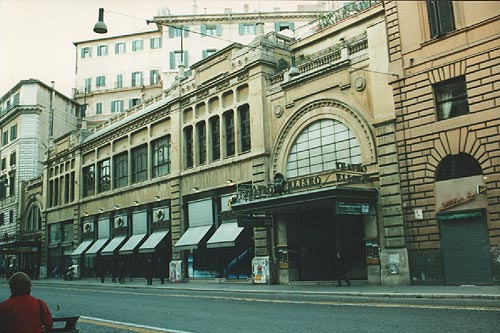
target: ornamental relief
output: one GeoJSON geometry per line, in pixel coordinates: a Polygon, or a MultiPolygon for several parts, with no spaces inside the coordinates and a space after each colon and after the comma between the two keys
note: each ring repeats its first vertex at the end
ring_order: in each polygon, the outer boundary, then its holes
{"type": "Polygon", "coordinates": [[[339,101],[333,100],[319,100],[306,105],[292,115],[288,120],[278,135],[272,157],[273,165],[273,173],[281,172],[286,163],[288,151],[291,147],[302,130],[316,120],[325,119],[335,119],[345,124],[349,129],[353,131],[357,138],[361,149],[363,160],[363,164],[376,163],[376,148],[375,141],[370,129],[368,122],[361,116],[359,112],[339,101]]]}

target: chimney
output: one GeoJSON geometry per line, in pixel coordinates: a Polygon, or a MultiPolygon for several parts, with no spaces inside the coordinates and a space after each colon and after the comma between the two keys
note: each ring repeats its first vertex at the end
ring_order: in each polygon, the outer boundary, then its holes
{"type": "Polygon", "coordinates": [[[248,13],[249,11],[249,4],[245,3],[247,4],[244,4],[244,13],[248,13]]]}
{"type": "Polygon", "coordinates": [[[257,32],[257,36],[264,36],[264,22],[260,21],[261,22],[257,22],[256,25],[257,32]]]}

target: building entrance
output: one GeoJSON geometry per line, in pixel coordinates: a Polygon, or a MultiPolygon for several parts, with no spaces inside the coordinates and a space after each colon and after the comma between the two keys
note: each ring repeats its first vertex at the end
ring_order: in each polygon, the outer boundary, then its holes
{"type": "Polygon", "coordinates": [[[332,207],[319,210],[302,212],[296,215],[288,225],[288,246],[291,252],[296,254],[296,263],[298,270],[298,280],[303,281],[331,281],[336,279],[335,260],[336,253],[340,252],[344,259],[350,279],[367,279],[366,258],[363,241],[364,235],[364,224],[362,216],[350,215],[335,215],[332,207]]]}

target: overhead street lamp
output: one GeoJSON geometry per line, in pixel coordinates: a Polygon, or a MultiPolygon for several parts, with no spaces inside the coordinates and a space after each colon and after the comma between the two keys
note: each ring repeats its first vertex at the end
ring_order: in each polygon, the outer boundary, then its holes
{"type": "Polygon", "coordinates": [[[99,8],[98,21],[95,25],[93,29],[93,31],[100,34],[104,34],[108,32],[106,24],[104,22],[104,8],[99,8]]]}

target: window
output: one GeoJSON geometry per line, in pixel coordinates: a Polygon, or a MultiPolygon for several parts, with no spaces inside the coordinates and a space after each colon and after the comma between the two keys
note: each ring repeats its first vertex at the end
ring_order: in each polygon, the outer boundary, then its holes
{"type": "Polygon", "coordinates": [[[150,48],[153,49],[157,49],[161,48],[161,38],[159,37],[154,37],[150,39],[150,48]]]}
{"type": "Polygon", "coordinates": [[[90,58],[91,56],[91,51],[90,47],[83,47],[81,50],[81,58],[90,58]]]}
{"type": "Polygon", "coordinates": [[[202,57],[203,59],[208,57],[216,53],[218,51],[215,49],[207,49],[202,51],[202,57]]]}
{"type": "Polygon", "coordinates": [[[349,128],[339,121],[330,119],[324,119],[312,123],[301,132],[295,141],[288,156],[287,167],[287,177],[296,177],[324,171],[337,169],[336,163],[358,164],[362,163],[361,152],[357,139],[349,128]]]}
{"type": "Polygon", "coordinates": [[[96,78],[96,87],[105,87],[105,76],[99,76],[97,77],[96,78]]]}
{"type": "Polygon", "coordinates": [[[294,23],[277,23],[279,22],[275,23],[275,32],[279,32],[287,29],[293,31],[294,29],[294,23]]]}
{"type": "Polygon", "coordinates": [[[143,83],[142,78],[142,72],[133,72],[131,78],[131,85],[134,86],[142,86],[143,83]]]}
{"type": "Polygon", "coordinates": [[[2,158],[1,163],[1,170],[6,170],[7,162],[6,163],[6,158],[2,158]]]}
{"type": "Polygon", "coordinates": [[[467,98],[467,91],[465,77],[462,76],[457,78],[441,82],[433,86],[435,95],[437,115],[438,120],[442,120],[467,114],[469,113],[469,108],[467,98]]]}
{"type": "Polygon", "coordinates": [[[12,141],[16,139],[17,137],[17,124],[15,124],[11,126],[10,133],[10,140],[12,141]]]}
{"type": "Polygon", "coordinates": [[[12,167],[16,165],[16,153],[15,151],[10,154],[9,166],[10,165],[12,167]]]}
{"type": "Polygon", "coordinates": [[[0,226],[4,225],[5,221],[3,220],[5,220],[4,213],[0,213],[0,226]]]}
{"type": "Polygon", "coordinates": [[[115,54],[124,54],[126,51],[126,44],[123,42],[117,42],[119,43],[115,43],[115,54]]]}
{"type": "Polygon", "coordinates": [[[139,98],[131,98],[129,101],[129,108],[131,108],[135,106],[135,105],[139,105],[141,103],[141,99],[139,98]]]}
{"type": "Polygon", "coordinates": [[[165,136],[152,142],[152,173],[153,171],[152,178],[164,175],[170,173],[170,136],[165,136]]]}
{"type": "Polygon", "coordinates": [[[482,169],[480,165],[476,159],[470,155],[465,153],[458,153],[460,154],[450,155],[446,156],[439,164],[436,170],[436,181],[441,181],[460,178],[468,177],[483,174],[482,169]]]}
{"type": "Polygon", "coordinates": [[[186,168],[190,168],[193,167],[193,129],[190,125],[184,129],[185,154],[185,164],[186,168]]]}
{"type": "Polygon", "coordinates": [[[99,162],[98,163],[98,193],[108,191],[110,190],[111,173],[110,166],[110,159],[106,159],[99,162]]]}
{"type": "Polygon", "coordinates": [[[20,95],[21,94],[17,93],[13,96],[13,106],[15,106],[19,105],[20,95]]]}
{"type": "Polygon", "coordinates": [[[123,74],[117,74],[115,85],[115,88],[123,88],[123,74]]]}
{"type": "Polygon", "coordinates": [[[220,131],[219,118],[220,117],[216,116],[210,119],[210,123],[211,145],[211,161],[215,161],[220,159],[220,131]]]}
{"type": "Polygon", "coordinates": [[[243,23],[239,24],[239,34],[242,35],[255,35],[256,33],[256,25],[252,23],[243,23]]]}
{"type": "Polygon", "coordinates": [[[102,102],[97,102],[96,105],[96,114],[102,114],[102,102]]]}
{"type": "Polygon", "coordinates": [[[232,110],[224,113],[223,118],[224,118],[225,134],[225,149],[226,147],[225,155],[226,157],[233,156],[235,153],[235,138],[234,117],[234,113],[232,110]]]}
{"type": "Polygon", "coordinates": [[[15,211],[11,210],[9,212],[9,222],[10,224],[14,223],[14,212],[15,211]]]}
{"type": "Polygon", "coordinates": [[[170,69],[177,69],[179,65],[184,64],[185,67],[188,67],[188,53],[187,51],[181,52],[183,51],[172,51],[174,52],[170,52],[170,69]]]}
{"type": "Polygon", "coordinates": [[[201,28],[201,35],[204,36],[221,36],[222,32],[222,26],[218,24],[213,24],[211,25],[202,25],[201,28]]]}
{"type": "Polygon", "coordinates": [[[85,92],[90,92],[91,90],[91,85],[92,79],[90,78],[86,78],[85,81],[85,86],[84,88],[85,92]]]}
{"type": "Polygon", "coordinates": [[[180,37],[181,37],[182,32],[184,33],[184,37],[188,37],[189,33],[189,28],[186,26],[178,27],[174,27],[170,26],[169,29],[169,38],[180,37]]]}
{"type": "Polygon", "coordinates": [[[98,46],[97,47],[97,56],[106,56],[108,53],[108,46],[106,45],[100,45],[98,46]]]}
{"type": "Polygon", "coordinates": [[[454,16],[453,11],[453,1],[432,0],[428,0],[427,3],[429,23],[430,24],[431,38],[435,38],[455,30],[454,16]]]}
{"type": "Polygon", "coordinates": [[[143,40],[135,40],[133,41],[132,42],[132,50],[133,52],[142,51],[143,49],[143,40]]]}
{"type": "Polygon", "coordinates": [[[2,145],[4,146],[8,144],[8,136],[9,138],[8,133],[9,135],[8,130],[7,130],[3,132],[2,137],[2,145]]]}
{"type": "Polygon", "coordinates": [[[244,152],[250,151],[251,147],[251,142],[250,119],[250,115],[249,106],[250,105],[246,104],[238,108],[239,113],[240,127],[240,131],[241,139],[240,137],[241,145],[241,151],[244,152]]]}
{"type": "Polygon", "coordinates": [[[147,180],[147,145],[143,145],[133,149],[132,152],[132,183],[134,183],[147,180]]]}
{"type": "Polygon", "coordinates": [[[150,71],[150,85],[154,85],[159,84],[160,77],[159,74],[159,70],[155,69],[150,71]]]}
{"type": "Polygon", "coordinates": [[[0,199],[4,199],[6,196],[7,178],[4,176],[0,176],[0,199]]]}
{"type": "Polygon", "coordinates": [[[124,152],[114,157],[114,167],[113,165],[114,170],[113,175],[114,173],[114,188],[118,188],[123,187],[128,185],[128,152],[124,152]]]}
{"type": "Polygon", "coordinates": [[[124,109],[124,105],[123,100],[116,100],[111,102],[111,111],[112,113],[117,112],[122,112],[124,109]]]}
{"type": "Polygon", "coordinates": [[[197,123],[196,126],[197,137],[198,155],[198,160],[199,164],[205,164],[206,162],[206,125],[204,121],[197,123]]]}
{"type": "Polygon", "coordinates": [[[9,177],[9,195],[11,196],[15,196],[15,188],[16,182],[15,177],[16,179],[15,173],[11,173],[9,177]]]}
{"type": "Polygon", "coordinates": [[[95,167],[94,165],[90,165],[82,169],[83,183],[83,196],[86,197],[90,195],[94,195],[95,193],[95,167]]]}
{"type": "Polygon", "coordinates": [[[41,230],[41,212],[39,207],[35,205],[29,209],[25,225],[25,231],[36,231],[41,230]]]}

